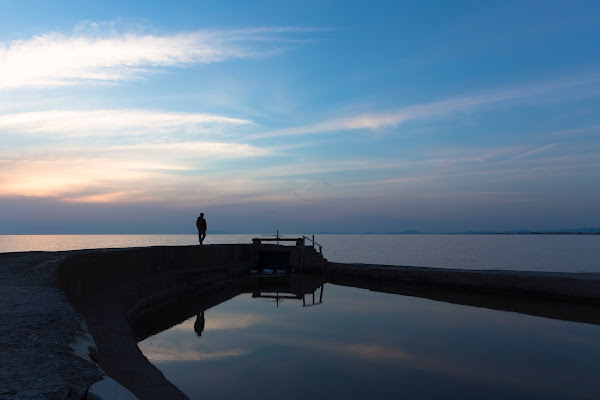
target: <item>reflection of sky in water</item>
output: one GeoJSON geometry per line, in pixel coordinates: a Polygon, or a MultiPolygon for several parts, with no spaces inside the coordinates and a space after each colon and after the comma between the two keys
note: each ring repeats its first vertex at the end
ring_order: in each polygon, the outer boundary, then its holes
{"type": "Polygon", "coordinates": [[[358,289],[326,285],[323,305],[302,309],[300,301],[286,300],[276,308],[274,303],[245,294],[210,309],[205,314],[206,323],[201,338],[193,331],[195,317],[169,330],[140,342],[141,350],[168,378],[192,398],[299,399],[310,398],[442,398],[473,399],[486,398],[595,399],[600,390],[600,326],[567,322],[389,294],[376,293],[358,289]]]}

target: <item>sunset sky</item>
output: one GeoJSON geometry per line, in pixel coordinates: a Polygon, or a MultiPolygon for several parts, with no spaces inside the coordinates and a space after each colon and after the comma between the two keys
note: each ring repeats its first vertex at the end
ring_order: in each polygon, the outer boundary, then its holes
{"type": "Polygon", "coordinates": [[[205,212],[210,231],[243,232],[387,232],[414,229],[429,232],[600,227],[600,1],[168,1],[0,1],[0,234],[43,233],[192,233],[198,213],[205,212]]]}

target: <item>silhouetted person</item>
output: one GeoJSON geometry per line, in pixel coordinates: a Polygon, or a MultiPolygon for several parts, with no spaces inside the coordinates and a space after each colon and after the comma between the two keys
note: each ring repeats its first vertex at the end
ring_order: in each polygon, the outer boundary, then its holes
{"type": "Polygon", "coordinates": [[[200,337],[204,329],[205,325],[205,321],[204,312],[199,313],[201,314],[197,314],[197,318],[194,324],[194,330],[197,334],[198,337],[200,337]]]}
{"type": "Polygon", "coordinates": [[[199,238],[199,242],[201,246],[206,236],[207,224],[203,213],[200,213],[200,215],[197,219],[196,224],[198,230],[199,238]]]}

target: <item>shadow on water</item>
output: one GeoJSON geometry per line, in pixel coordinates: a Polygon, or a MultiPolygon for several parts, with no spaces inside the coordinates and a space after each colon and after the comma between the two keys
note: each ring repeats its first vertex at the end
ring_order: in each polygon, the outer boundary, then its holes
{"type": "Polygon", "coordinates": [[[335,285],[366,289],[374,292],[394,294],[406,296],[423,298],[441,302],[516,313],[559,320],[600,325],[600,305],[593,303],[561,300],[540,296],[530,296],[489,291],[460,290],[456,288],[426,285],[376,279],[355,279],[337,275],[327,277],[326,281],[335,285]]]}

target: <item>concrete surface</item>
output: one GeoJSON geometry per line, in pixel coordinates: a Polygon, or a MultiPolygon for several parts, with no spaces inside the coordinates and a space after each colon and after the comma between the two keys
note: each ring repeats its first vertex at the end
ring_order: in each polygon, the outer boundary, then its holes
{"type": "Polygon", "coordinates": [[[77,312],[62,291],[54,285],[56,268],[63,256],[59,254],[47,253],[15,253],[0,255],[0,399],[85,399],[90,386],[104,377],[103,372],[93,360],[90,354],[95,352],[95,344],[91,341],[83,341],[87,334],[85,322],[77,312]]]}

